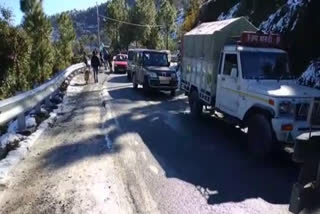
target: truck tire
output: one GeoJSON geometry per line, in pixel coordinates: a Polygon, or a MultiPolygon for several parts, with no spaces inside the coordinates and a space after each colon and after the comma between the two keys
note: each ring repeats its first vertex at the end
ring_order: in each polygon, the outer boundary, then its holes
{"type": "Polygon", "coordinates": [[[134,74],[132,74],[132,78],[133,88],[136,89],[138,88],[138,83],[137,85],[135,78],[136,80],[136,75],[134,74]]]}
{"type": "Polygon", "coordinates": [[[131,73],[127,71],[127,78],[130,82],[131,78],[131,73]]]}
{"type": "Polygon", "coordinates": [[[170,96],[174,97],[176,94],[176,90],[171,90],[170,92],[170,96]]]}
{"type": "Polygon", "coordinates": [[[248,146],[251,153],[257,158],[265,158],[272,151],[273,145],[273,133],[271,125],[267,117],[262,114],[255,114],[250,117],[248,123],[248,146]]]}
{"type": "Polygon", "coordinates": [[[200,117],[202,113],[203,109],[203,105],[201,103],[199,99],[198,94],[196,90],[193,90],[189,95],[188,100],[189,98],[189,103],[192,116],[196,118],[200,117]]]}
{"type": "Polygon", "coordinates": [[[317,176],[319,163],[318,161],[310,161],[303,163],[303,164],[300,171],[298,179],[298,182],[304,186],[309,183],[317,180],[317,176]]]}
{"type": "Polygon", "coordinates": [[[150,93],[150,89],[149,84],[145,81],[143,84],[143,89],[144,93],[149,94],[150,93]]]}

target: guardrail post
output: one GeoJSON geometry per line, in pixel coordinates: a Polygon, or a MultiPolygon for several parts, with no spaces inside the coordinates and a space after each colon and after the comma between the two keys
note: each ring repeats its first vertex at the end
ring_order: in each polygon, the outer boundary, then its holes
{"type": "Polygon", "coordinates": [[[26,127],[25,114],[23,113],[21,113],[18,117],[17,119],[18,131],[24,131],[26,127]]]}
{"type": "Polygon", "coordinates": [[[46,106],[50,106],[51,104],[50,100],[50,96],[49,96],[45,98],[45,104],[46,106]]]}
{"type": "Polygon", "coordinates": [[[41,111],[41,101],[40,103],[36,105],[35,109],[36,113],[40,113],[41,111]]]}

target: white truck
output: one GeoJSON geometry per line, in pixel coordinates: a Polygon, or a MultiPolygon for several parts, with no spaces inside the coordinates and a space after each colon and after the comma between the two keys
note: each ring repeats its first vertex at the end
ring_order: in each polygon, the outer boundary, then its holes
{"type": "MultiPolygon", "coordinates": [[[[280,36],[272,34],[268,35],[257,32],[256,28],[244,17],[222,21],[204,23],[184,35],[182,47],[181,78],[181,87],[188,96],[191,114],[195,116],[202,114],[204,107],[215,113],[219,112],[226,120],[235,124],[247,131],[249,148],[256,156],[265,156],[272,150],[274,145],[294,144],[296,136],[311,129],[307,121],[310,110],[310,105],[314,99],[320,99],[320,91],[318,90],[298,85],[290,72],[287,53],[278,47],[280,43],[280,36]],[[240,35],[236,43],[230,39],[240,35]]],[[[313,113],[314,117],[320,118],[320,111],[313,113]]],[[[314,129],[320,130],[320,125],[314,129]]]]}

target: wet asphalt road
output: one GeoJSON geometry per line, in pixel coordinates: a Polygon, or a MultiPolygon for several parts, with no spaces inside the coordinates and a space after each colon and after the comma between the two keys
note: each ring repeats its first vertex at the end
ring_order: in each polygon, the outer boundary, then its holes
{"type": "MultiPolygon", "coordinates": [[[[142,175],[143,181],[158,209],[162,213],[287,213],[292,186],[297,177],[298,168],[290,159],[290,155],[284,152],[280,152],[263,161],[258,161],[251,157],[245,146],[246,136],[239,130],[227,124],[208,115],[198,120],[192,118],[189,113],[187,99],[182,93],[173,98],[163,92],[145,95],[141,88],[134,90],[124,75],[111,74],[106,85],[110,97],[107,102],[114,119],[114,125],[106,124],[106,126],[119,126],[117,131],[110,131],[109,137],[120,154],[122,148],[132,144],[132,151],[139,157],[134,159],[135,164],[130,166],[123,163],[124,171],[129,170],[142,175]],[[130,137],[126,140],[118,140],[120,137],[133,133],[136,137],[130,137]],[[142,145],[136,147],[132,141],[142,145]]],[[[129,179],[128,186],[133,185],[129,179]]]]}

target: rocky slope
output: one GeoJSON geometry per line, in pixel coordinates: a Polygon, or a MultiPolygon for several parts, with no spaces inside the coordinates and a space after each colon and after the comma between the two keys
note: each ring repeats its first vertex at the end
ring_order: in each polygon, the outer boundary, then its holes
{"type": "Polygon", "coordinates": [[[320,57],[320,28],[316,26],[320,26],[320,15],[318,11],[320,10],[320,1],[316,0],[272,0],[268,1],[246,0],[209,0],[201,7],[198,19],[199,22],[221,20],[235,17],[244,16],[248,17],[248,19],[262,30],[266,32],[280,33],[283,37],[284,45],[289,52],[291,63],[291,68],[294,73],[298,75],[302,74],[309,66],[311,61],[320,57]]]}

